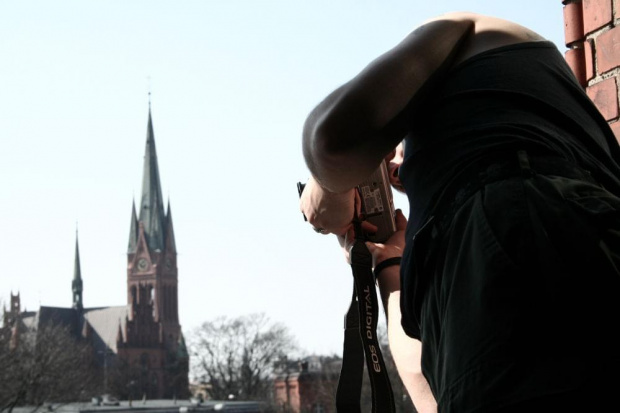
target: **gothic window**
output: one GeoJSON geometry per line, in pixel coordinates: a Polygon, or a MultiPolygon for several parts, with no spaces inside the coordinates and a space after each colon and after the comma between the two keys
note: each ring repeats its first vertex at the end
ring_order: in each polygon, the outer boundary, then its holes
{"type": "MultiPolygon", "coordinates": [[[[152,308],[152,317],[156,320],[158,320],[158,317],[156,313],[157,309],[156,311],[155,299],[156,295],[155,287],[151,286],[150,295],[151,302],[152,308]]],[[[157,305],[159,306],[159,302],[157,305]]]]}

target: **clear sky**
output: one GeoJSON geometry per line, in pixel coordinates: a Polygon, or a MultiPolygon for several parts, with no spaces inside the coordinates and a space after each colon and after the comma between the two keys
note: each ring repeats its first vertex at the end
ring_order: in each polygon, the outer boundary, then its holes
{"type": "MultiPolygon", "coordinates": [[[[133,199],[139,203],[149,104],[149,90],[163,193],[171,204],[178,252],[180,320],[186,335],[203,321],[222,315],[237,316],[259,311],[288,326],[307,353],[341,354],[343,319],[352,291],[352,278],[334,237],[315,234],[299,213],[296,183],[310,176],[301,156],[300,135],[305,116],[325,95],[360,71],[368,62],[398,42],[423,20],[447,11],[468,10],[510,19],[536,30],[565,51],[561,0],[406,0],[316,0],[74,1],[20,1],[0,2],[0,248],[0,301],[7,304],[10,292],[20,292],[23,307],[33,311],[40,305],[70,307],[76,230],[78,228],[85,307],[126,304],[126,255],[133,199]]],[[[408,210],[403,198],[396,197],[396,206],[408,210]]]]}

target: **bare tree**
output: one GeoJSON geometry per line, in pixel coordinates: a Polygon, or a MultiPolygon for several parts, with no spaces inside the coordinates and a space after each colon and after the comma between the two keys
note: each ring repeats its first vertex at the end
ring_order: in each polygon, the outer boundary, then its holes
{"type": "Polygon", "coordinates": [[[2,335],[0,339],[0,411],[12,412],[13,407],[26,404],[37,407],[50,402],[61,403],[88,399],[98,383],[98,377],[94,368],[92,349],[87,343],[77,341],[65,327],[50,325],[36,331],[22,334],[17,342],[11,340],[9,334],[2,335]]]}
{"type": "Polygon", "coordinates": [[[273,323],[263,314],[253,314],[233,319],[222,317],[204,323],[191,334],[189,342],[193,375],[203,382],[210,384],[210,398],[222,400],[228,399],[270,401],[273,393],[273,386],[271,375],[275,363],[283,357],[296,349],[294,341],[287,328],[281,324],[273,323]]]}

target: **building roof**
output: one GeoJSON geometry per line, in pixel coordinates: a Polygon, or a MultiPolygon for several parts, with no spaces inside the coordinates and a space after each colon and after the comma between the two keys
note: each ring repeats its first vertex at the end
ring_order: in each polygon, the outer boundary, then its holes
{"type": "MultiPolygon", "coordinates": [[[[23,334],[35,333],[42,330],[46,326],[59,326],[66,327],[71,335],[75,337],[81,336],[84,323],[87,323],[92,330],[92,342],[95,350],[102,352],[109,348],[114,354],[118,352],[117,341],[119,333],[124,334],[127,321],[131,309],[130,305],[121,306],[92,308],[87,308],[81,312],[73,308],[65,308],[41,306],[38,312],[24,312],[20,313],[18,329],[23,334]]],[[[126,337],[121,335],[121,341],[125,341],[126,337]]]]}
{"type": "Polygon", "coordinates": [[[35,317],[34,329],[39,330],[46,326],[62,326],[67,328],[72,335],[77,335],[79,331],[79,314],[74,308],[68,308],[41,306],[35,317]]]}
{"type": "MultiPolygon", "coordinates": [[[[263,412],[265,410],[262,402],[250,401],[218,401],[210,400],[204,401],[199,404],[189,400],[164,400],[160,399],[148,400],[144,400],[138,399],[133,401],[130,407],[129,401],[120,401],[118,406],[106,405],[97,406],[92,403],[74,403],[52,404],[53,411],[57,413],[102,413],[107,412],[111,413],[142,412],[159,413],[208,412],[217,411],[255,413],[263,412]]],[[[19,413],[46,412],[46,404],[37,410],[34,406],[29,406],[15,407],[12,412],[19,413]]]]}
{"type": "Polygon", "coordinates": [[[25,311],[20,313],[19,322],[20,323],[18,327],[20,334],[27,331],[36,329],[37,315],[38,312],[32,311],[25,311]]]}
{"type": "MultiPolygon", "coordinates": [[[[109,348],[112,352],[117,353],[117,338],[120,330],[124,335],[126,322],[130,312],[131,305],[120,306],[84,309],[84,318],[96,333],[93,342],[96,351],[103,351],[109,348]]],[[[122,338],[123,342],[127,338],[123,336],[122,338]]]]}

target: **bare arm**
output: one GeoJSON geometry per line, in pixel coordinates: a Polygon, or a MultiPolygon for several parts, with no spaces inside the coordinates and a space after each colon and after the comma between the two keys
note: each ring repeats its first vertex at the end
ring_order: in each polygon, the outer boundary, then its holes
{"type": "MultiPolygon", "coordinates": [[[[437,409],[436,402],[421,369],[421,342],[406,335],[401,325],[400,294],[400,266],[392,266],[384,269],[376,276],[383,304],[387,317],[387,326],[389,346],[400,377],[408,392],[418,412],[423,413],[435,413],[437,409]]],[[[398,257],[402,256],[405,243],[404,233],[407,222],[400,209],[396,215],[397,231],[385,244],[366,243],[373,256],[373,268],[378,263],[392,257],[398,257]]]]}
{"type": "Polygon", "coordinates": [[[461,19],[440,19],[428,23],[415,30],[398,45],[372,62],[357,76],[333,92],[312,111],[305,123],[303,133],[303,150],[306,162],[312,174],[323,188],[335,193],[344,192],[352,188],[373,172],[382,160],[404,137],[406,130],[401,114],[412,101],[425,83],[434,76],[438,76],[456,54],[474,26],[473,20],[461,19]]]}
{"type": "Polygon", "coordinates": [[[400,277],[399,273],[400,267],[396,266],[387,268],[382,271],[378,281],[384,307],[388,321],[387,326],[389,346],[400,377],[416,408],[419,413],[437,413],[437,405],[428,383],[421,370],[421,342],[406,335],[400,323],[401,316],[400,305],[400,277]]]}

